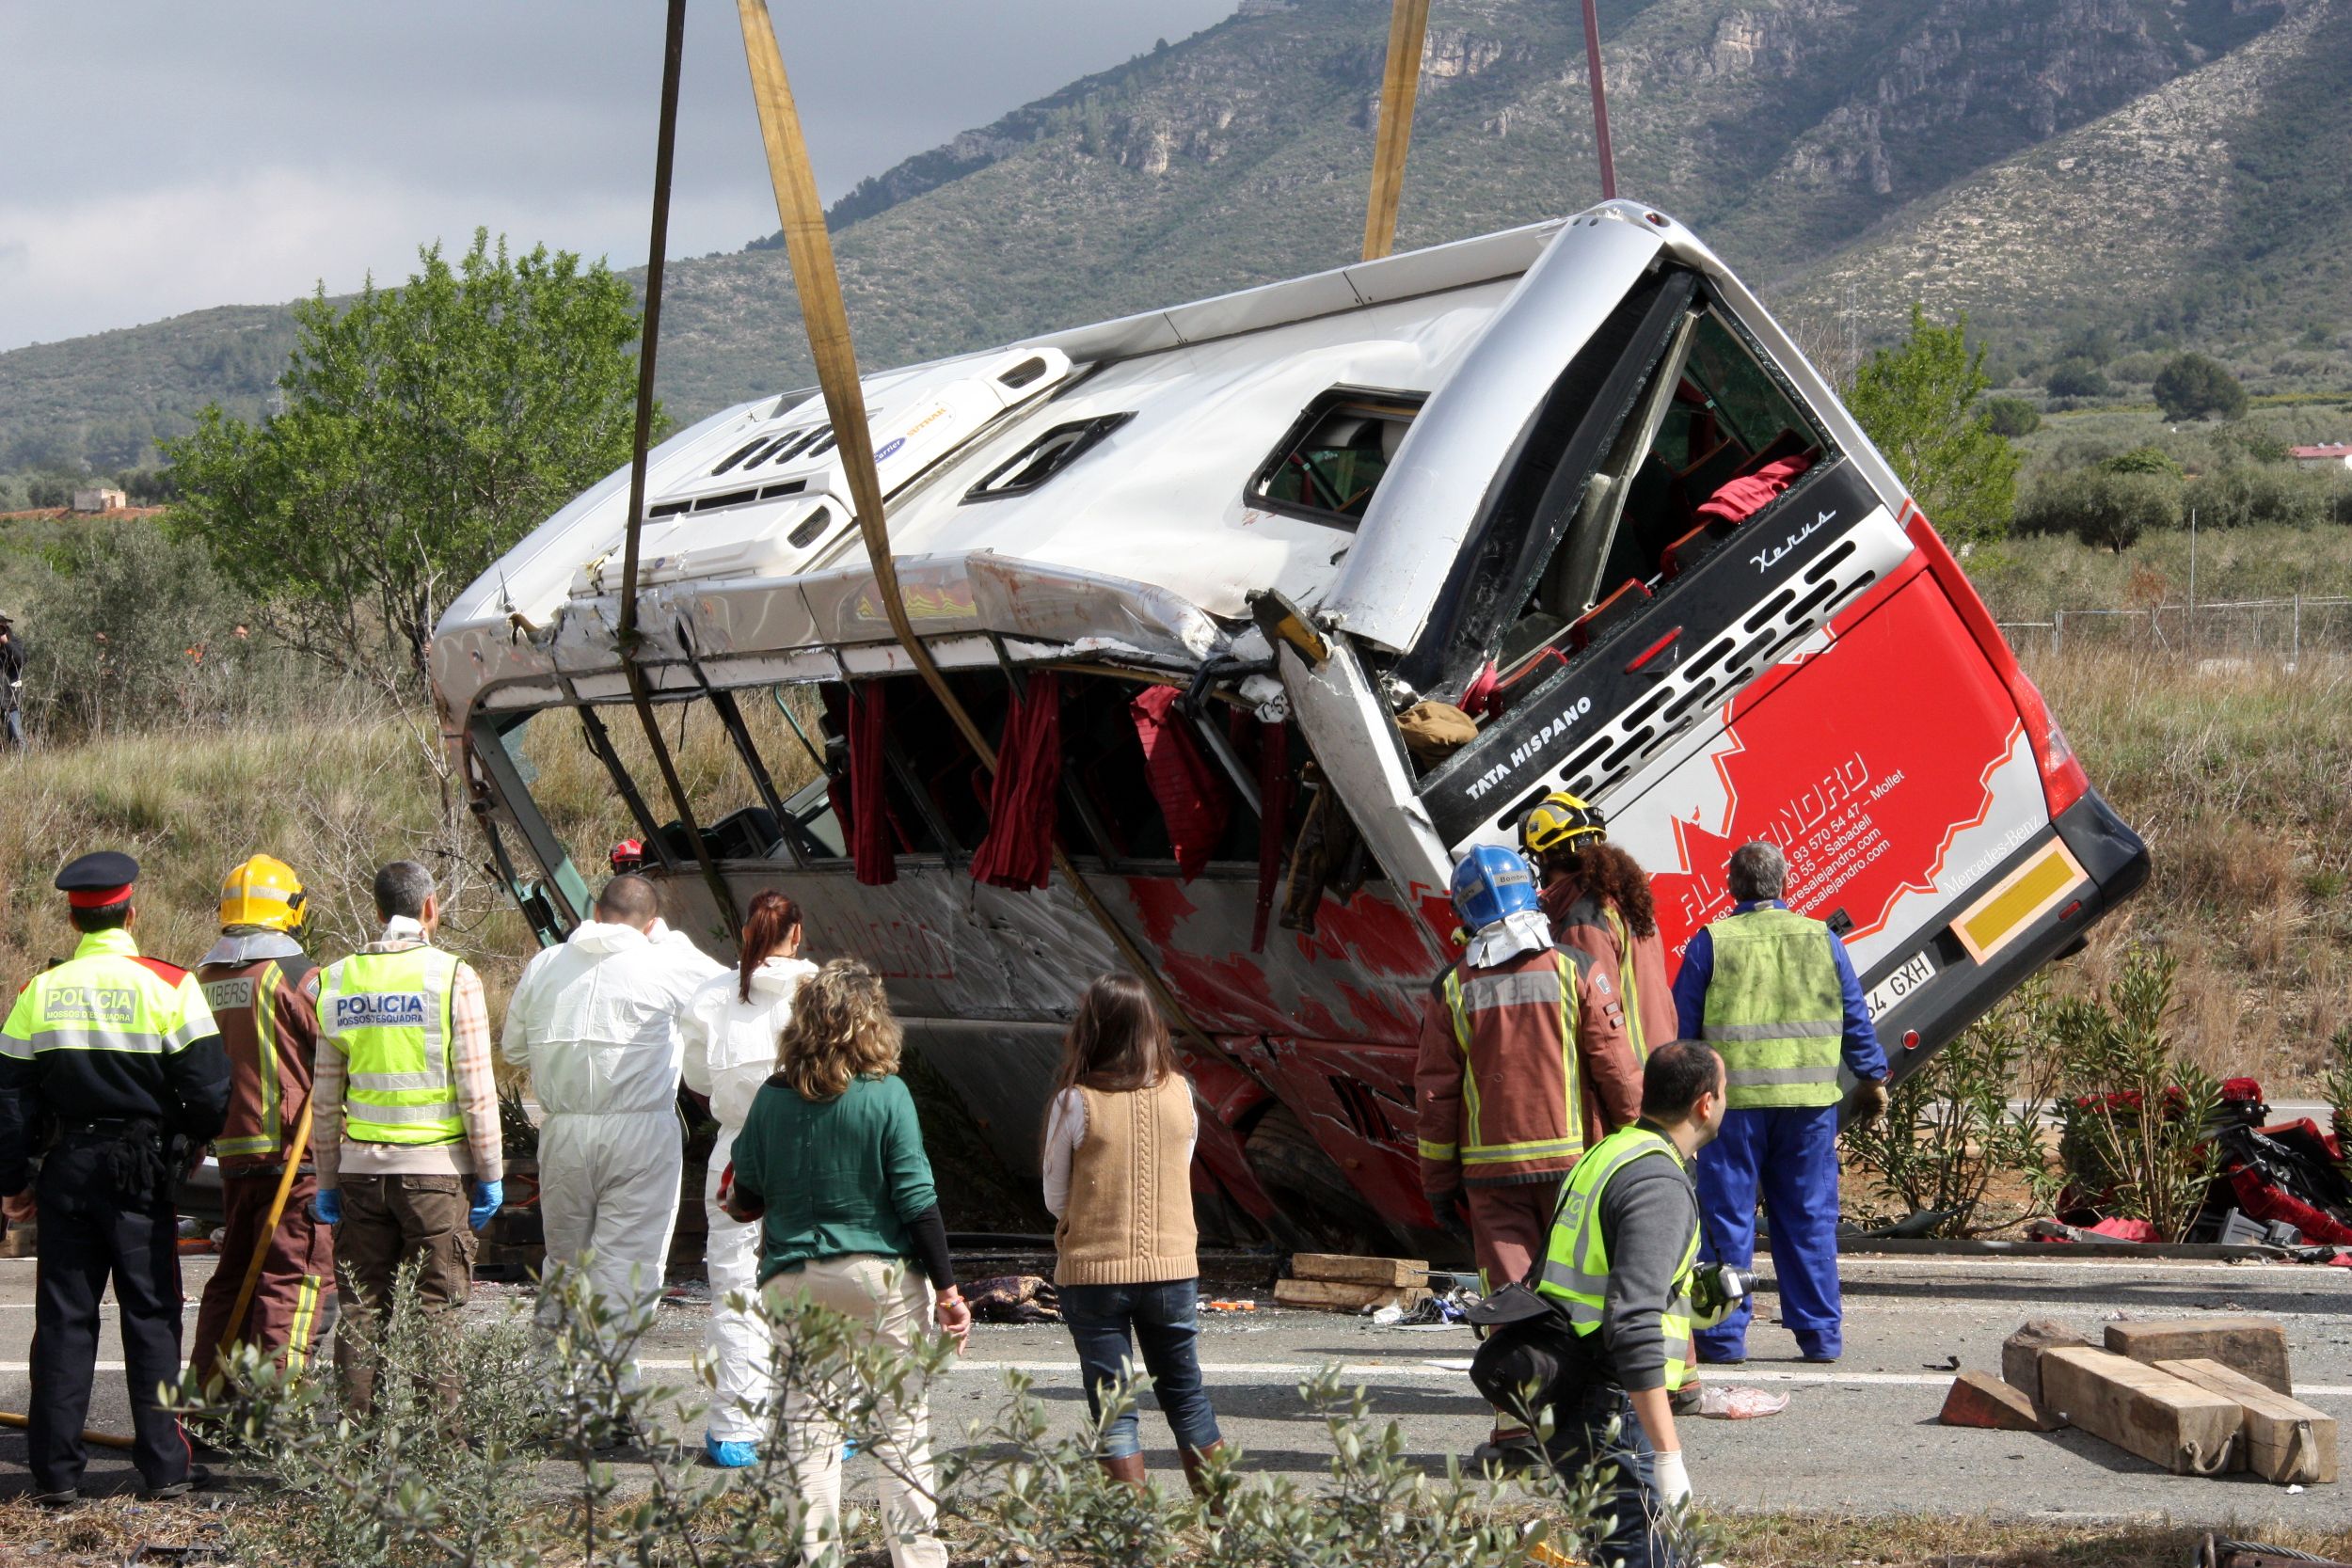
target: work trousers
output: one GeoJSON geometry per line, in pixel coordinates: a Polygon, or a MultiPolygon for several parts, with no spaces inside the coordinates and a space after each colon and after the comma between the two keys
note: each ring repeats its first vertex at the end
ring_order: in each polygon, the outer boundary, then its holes
{"type": "Polygon", "coordinates": [[[739,1293],[747,1299],[756,1295],[762,1224],[734,1220],[718,1203],[718,1190],[729,1161],[735,1130],[723,1129],[709,1159],[706,1191],[707,1220],[706,1265],[712,1300],[705,1347],[715,1371],[715,1387],[707,1417],[707,1434],[716,1441],[757,1442],[773,1423],[770,1406],[774,1398],[771,1340],[761,1321],[752,1312],[731,1307],[728,1297],[739,1293]]]}
{"type": "MultiPolygon", "coordinates": [[[[341,1182],[342,1216],[335,1241],[342,1309],[335,1354],[345,1412],[357,1416],[372,1410],[395,1284],[403,1266],[416,1265],[419,1306],[429,1321],[452,1319],[469,1301],[476,1239],[468,1223],[468,1179],[453,1175],[398,1175],[376,1177],[344,1177],[341,1182]]],[[[444,1409],[454,1412],[460,1390],[454,1355],[455,1323],[446,1333],[427,1336],[431,1351],[440,1357],[436,1386],[444,1409]]]]}
{"type": "Polygon", "coordinates": [[[183,1296],[171,1189],[125,1195],[116,1193],[105,1145],[70,1138],[45,1159],[38,1185],[36,1320],[30,1356],[29,1465],[38,1492],[52,1493],[77,1490],[87,1462],[83,1440],[92,1392],[102,1297],[110,1279],[116,1295],[133,1426],[133,1460],[148,1487],[170,1486],[187,1479],[191,1449],[179,1421],[165,1410],[160,1389],[176,1388],[180,1376],[183,1296]]]}
{"type": "Polygon", "coordinates": [[[217,1265],[202,1293],[189,1365],[209,1381],[223,1349],[247,1343],[297,1371],[309,1363],[333,1308],[335,1274],[333,1228],[318,1222],[312,1211],[317,1180],[310,1171],[298,1171],[275,1228],[264,1229],[282,1172],[266,1169],[223,1173],[224,1236],[217,1265]],[[244,1321],[233,1325],[229,1319],[257,1252],[263,1259],[244,1321]]]}
{"type": "MultiPolygon", "coordinates": [[[[1220,1442],[1220,1432],[1202,1380],[1198,1355],[1197,1279],[1120,1285],[1063,1285],[1057,1297],[1077,1351],[1090,1414],[1099,1420],[1102,1414],[1102,1390],[1131,1371],[1138,1339],[1153,1393],[1181,1451],[1201,1452],[1220,1442]]],[[[1132,1405],[1103,1431],[1101,1457],[1122,1458],[1141,1452],[1138,1411],[1132,1405]]]]}
{"type": "Polygon", "coordinates": [[[1609,1381],[1591,1337],[1581,1340],[1557,1315],[1502,1326],[1482,1344],[1472,1363],[1471,1381],[1491,1402],[1525,1421],[1549,1409],[1556,1425],[1545,1447],[1546,1456],[1562,1476],[1572,1481],[1589,1469],[1609,1472],[1600,1481],[1597,1513],[1586,1543],[1591,1560],[1603,1568],[1682,1568],[1686,1562],[1656,1483],[1653,1449],[1622,1388],[1609,1381]]]}
{"type": "MultiPolygon", "coordinates": [[[[789,1469],[803,1504],[803,1560],[814,1568],[835,1568],[842,1561],[840,1507],[843,1431],[834,1412],[859,1396],[846,1366],[805,1368],[787,1390],[785,1444],[789,1469]]],[[[778,1273],[765,1288],[780,1303],[800,1295],[865,1325],[872,1338],[896,1351],[908,1351],[933,1318],[933,1296],[930,1285],[907,1259],[855,1254],[818,1259],[778,1273]]],[[[935,1532],[937,1482],[929,1442],[927,1395],[918,1384],[909,1402],[884,1406],[882,1440],[874,1448],[889,1553],[894,1568],[946,1568],[949,1555],[935,1532]]]]}
{"type": "MultiPolygon", "coordinates": [[[[1491,1185],[1467,1183],[1464,1190],[1483,1292],[1490,1294],[1510,1283],[1525,1283],[1548,1249],[1550,1224],[1565,1172],[1538,1181],[1491,1185]]],[[[1503,1406],[1496,1407],[1496,1433],[1506,1433],[1520,1430],[1523,1424],[1503,1406]]]]}
{"type": "MultiPolygon", "coordinates": [[[[1835,1359],[1842,1351],[1842,1308],[1838,1264],[1839,1177],[1836,1146],[1838,1107],[1730,1109],[1719,1137],[1701,1150],[1697,1164],[1697,1185],[1704,1222],[1701,1258],[1746,1270],[1753,1265],[1758,1197],[1764,1203],[1783,1323],[1793,1333],[1801,1354],[1813,1359],[1835,1359]]],[[[1694,1331],[1694,1350],[1702,1363],[1743,1360],[1754,1301],[1747,1297],[1721,1323],[1694,1331]]]]}
{"type": "Polygon", "coordinates": [[[683,1155],[676,1112],[667,1107],[656,1112],[548,1114],[541,1127],[538,1146],[540,1199],[548,1274],[581,1267],[613,1316],[611,1335],[621,1343],[631,1342],[649,1326],[662,1291],[683,1175],[683,1155]]]}

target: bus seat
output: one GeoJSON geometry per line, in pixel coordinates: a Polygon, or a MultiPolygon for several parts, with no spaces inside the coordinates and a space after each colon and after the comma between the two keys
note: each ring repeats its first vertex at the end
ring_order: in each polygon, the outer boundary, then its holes
{"type": "Polygon", "coordinates": [[[1629,578],[1571,625],[1567,634],[1571,652],[1581,652],[1620,622],[1643,610],[1655,597],[1641,580],[1629,578]]]}

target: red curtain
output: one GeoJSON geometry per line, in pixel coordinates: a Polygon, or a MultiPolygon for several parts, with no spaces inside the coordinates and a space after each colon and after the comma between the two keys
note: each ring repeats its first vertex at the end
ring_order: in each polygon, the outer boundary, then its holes
{"type": "Polygon", "coordinates": [[[848,824],[855,879],[864,885],[884,885],[896,880],[895,851],[885,791],[886,760],[883,748],[886,727],[884,691],[880,681],[848,686],[850,798],[852,810],[848,824]]]}
{"type": "Polygon", "coordinates": [[[1187,721],[1173,711],[1181,693],[1173,687],[1154,686],[1130,703],[1131,713],[1145,756],[1146,781],[1163,814],[1183,880],[1189,881],[1199,874],[1224,834],[1231,811],[1224,786],[1187,721]]]}
{"type": "Polygon", "coordinates": [[[1025,690],[1014,697],[1009,709],[989,800],[990,830],[972,859],[970,870],[974,879],[993,885],[1022,890],[1042,889],[1050,880],[1061,766],[1058,674],[1042,670],[1029,674],[1025,690]]]}

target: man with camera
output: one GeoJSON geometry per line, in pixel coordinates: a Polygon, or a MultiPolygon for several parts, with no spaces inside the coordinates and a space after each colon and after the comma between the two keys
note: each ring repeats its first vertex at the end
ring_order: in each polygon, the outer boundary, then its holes
{"type": "Polygon", "coordinates": [[[1691,1164],[1723,1124],[1725,1087],[1723,1059],[1703,1042],[1675,1041],[1655,1048],[1645,1067],[1641,1117],[1587,1150],[1561,1190],[1543,1261],[1531,1283],[1502,1290],[1472,1311],[1472,1319],[1494,1328],[1472,1362],[1472,1382],[1494,1405],[1521,1411],[1532,1423],[1549,1414],[1545,1456],[1565,1475],[1597,1463],[1615,1469],[1602,1489],[1590,1553],[1605,1568],[1680,1568],[1675,1513],[1692,1492],[1668,1397],[1689,1370],[1692,1323],[1744,1294],[1745,1278],[1697,1264],[1701,1220],[1691,1164]]]}

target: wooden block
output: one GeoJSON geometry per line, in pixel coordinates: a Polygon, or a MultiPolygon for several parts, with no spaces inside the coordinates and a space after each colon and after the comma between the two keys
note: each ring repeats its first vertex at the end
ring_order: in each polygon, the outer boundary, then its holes
{"type": "Polygon", "coordinates": [[[2278,1483],[2331,1484],[2337,1481],[2338,1424],[2335,1418],[2209,1358],[2157,1362],[2157,1370],[2234,1401],[2242,1407],[2246,1467],[2278,1483]]]}
{"type": "Polygon", "coordinates": [[[2052,1431],[2022,1391],[1992,1374],[1972,1370],[1963,1371],[1952,1385],[1938,1418],[1945,1425],[2008,1431],[2052,1431]]]}
{"type": "Polygon", "coordinates": [[[2111,1323],[2105,1328],[2107,1350],[2151,1365],[2163,1360],[2204,1359],[2217,1361],[2284,1395],[2293,1392],[2283,1327],[2274,1320],[2253,1316],[2214,1316],[2186,1320],[2111,1323]]]}
{"type": "Polygon", "coordinates": [[[2091,1348],[2089,1341],[2058,1323],[2048,1320],[2029,1320],[2005,1341],[2002,1355],[2002,1380],[2018,1390],[2048,1418],[2051,1415],[2041,1394],[2040,1356],[2047,1350],[2063,1347],[2091,1348]]]}
{"type": "Polygon", "coordinates": [[[1426,1286],[1430,1267],[1426,1260],[1339,1255],[1297,1254],[1292,1258],[1292,1273],[1296,1278],[1394,1288],[1426,1286]]]}
{"type": "Polygon", "coordinates": [[[2243,1414],[2237,1402],[2122,1355],[2091,1349],[2063,1347],[2044,1352],[2041,1358],[2042,1402],[2074,1425],[2175,1473],[2213,1475],[2230,1468],[2236,1462],[2243,1414]]]}
{"type": "Polygon", "coordinates": [[[1427,1289],[1359,1284],[1308,1279],[1286,1279],[1276,1282],[1275,1300],[1280,1306],[1355,1313],[1391,1305],[1409,1307],[1429,1297],[1427,1289]]]}

